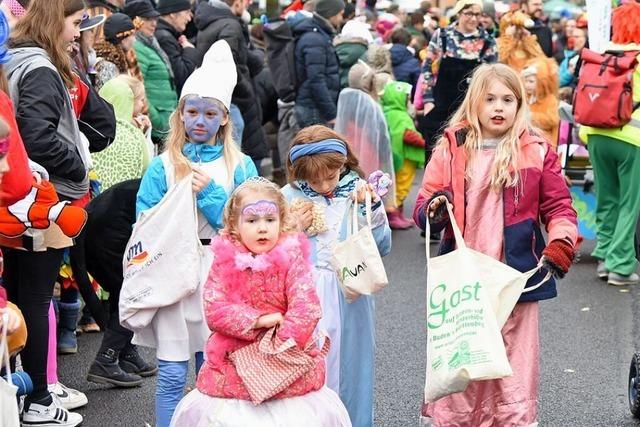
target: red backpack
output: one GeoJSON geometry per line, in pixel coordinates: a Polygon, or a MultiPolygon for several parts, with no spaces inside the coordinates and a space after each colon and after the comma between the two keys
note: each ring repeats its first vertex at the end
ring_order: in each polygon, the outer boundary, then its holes
{"type": "Polygon", "coordinates": [[[585,48],[581,52],[582,65],[577,86],[574,93],[573,106],[573,112],[576,122],[580,124],[600,128],[615,128],[622,127],[630,121],[633,112],[637,106],[633,102],[633,74],[638,63],[636,57],[639,51],[610,51],[600,54],[585,48]]]}

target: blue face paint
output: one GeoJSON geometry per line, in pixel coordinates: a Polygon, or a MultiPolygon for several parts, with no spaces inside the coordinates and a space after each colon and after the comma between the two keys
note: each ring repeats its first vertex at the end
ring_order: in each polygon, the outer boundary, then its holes
{"type": "Polygon", "coordinates": [[[187,134],[192,142],[204,143],[213,139],[218,132],[225,114],[224,110],[216,102],[209,98],[191,97],[186,99],[183,111],[183,120],[187,134]]]}

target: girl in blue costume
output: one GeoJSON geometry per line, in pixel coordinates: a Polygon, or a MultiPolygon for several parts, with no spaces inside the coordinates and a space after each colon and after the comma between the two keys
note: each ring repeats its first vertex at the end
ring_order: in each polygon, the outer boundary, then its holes
{"type": "MultiPolygon", "coordinates": [[[[170,119],[171,131],[166,142],[167,151],[152,161],[142,180],[137,197],[136,207],[137,215],[159,203],[171,185],[193,171],[192,187],[197,196],[199,237],[206,245],[222,226],[222,214],[225,203],[234,189],[248,178],[257,175],[255,166],[249,157],[242,154],[232,137],[232,125],[229,114],[232,93],[236,83],[237,75],[230,48],[225,41],[219,41],[212,46],[204,58],[202,67],[195,71],[185,82],[177,109],[170,119]]],[[[187,378],[188,362],[192,354],[196,353],[196,372],[202,363],[202,352],[209,334],[203,313],[201,284],[197,291],[173,305],[159,309],[149,327],[134,335],[133,343],[156,348],[159,369],[156,392],[156,418],[158,427],[168,427],[174,411],[183,394],[187,378]]]]}
{"type": "MultiPolygon", "coordinates": [[[[290,183],[281,190],[290,203],[301,198],[324,206],[327,230],[310,237],[312,245],[312,257],[315,267],[316,290],[320,298],[323,315],[318,327],[327,330],[331,338],[331,350],[327,359],[327,386],[337,392],[347,409],[354,427],[371,427],[373,423],[373,408],[375,341],[374,299],[370,296],[362,296],[348,304],[340,288],[338,276],[331,264],[332,248],[338,242],[345,240],[351,211],[353,190],[358,186],[358,203],[364,203],[365,191],[371,192],[373,201],[372,232],[381,255],[389,254],[391,247],[391,233],[383,204],[370,185],[361,185],[363,174],[355,157],[344,140],[332,130],[323,126],[311,126],[300,131],[292,141],[287,163],[290,183]]],[[[295,211],[301,230],[307,230],[313,221],[313,203],[307,203],[295,211]]],[[[365,221],[362,208],[360,216],[363,225],[365,221]]]]}

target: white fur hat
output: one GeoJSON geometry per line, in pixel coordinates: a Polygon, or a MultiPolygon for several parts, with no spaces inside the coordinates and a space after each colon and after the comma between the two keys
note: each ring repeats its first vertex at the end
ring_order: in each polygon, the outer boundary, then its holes
{"type": "Polygon", "coordinates": [[[341,39],[347,40],[354,39],[361,39],[365,40],[369,44],[373,43],[373,37],[370,31],[370,25],[366,23],[354,20],[349,20],[344,26],[340,34],[341,39]]]}
{"type": "Polygon", "coordinates": [[[202,65],[189,76],[184,84],[180,97],[181,99],[188,95],[196,95],[202,97],[213,98],[219,101],[229,110],[234,89],[237,83],[237,72],[230,47],[225,40],[219,40],[210,47],[203,59],[202,65]]]}

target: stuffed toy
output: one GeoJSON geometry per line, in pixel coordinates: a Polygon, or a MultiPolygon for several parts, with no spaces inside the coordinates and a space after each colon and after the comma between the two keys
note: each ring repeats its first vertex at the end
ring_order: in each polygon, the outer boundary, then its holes
{"type": "Polygon", "coordinates": [[[87,221],[87,214],[85,210],[79,207],[72,206],[65,202],[60,201],[52,184],[48,181],[34,182],[32,188],[25,198],[8,207],[0,208],[0,235],[10,238],[19,237],[29,229],[48,229],[53,221],[67,237],[74,238],[78,236],[87,221]]]}
{"type": "Polygon", "coordinates": [[[527,29],[533,27],[534,23],[526,14],[518,10],[504,14],[500,21],[500,37],[496,40],[498,49],[499,61],[508,65],[518,71],[522,70],[529,59],[540,57],[546,57],[540,46],[535,35],[531,35],[527,29]]]}
{"type": "Polygon", "coordinates": [[[544,132],[545,136],[552,147],[557,147],[558,135],[560,120],[558,112],[559,103],[558,98],[559,81],[558,72],[558,67],[554,59],[550,58],[542,57],[529,60],[525,65],[522,75],[530,111],[532,124],[539,129],[544,132]]]}

